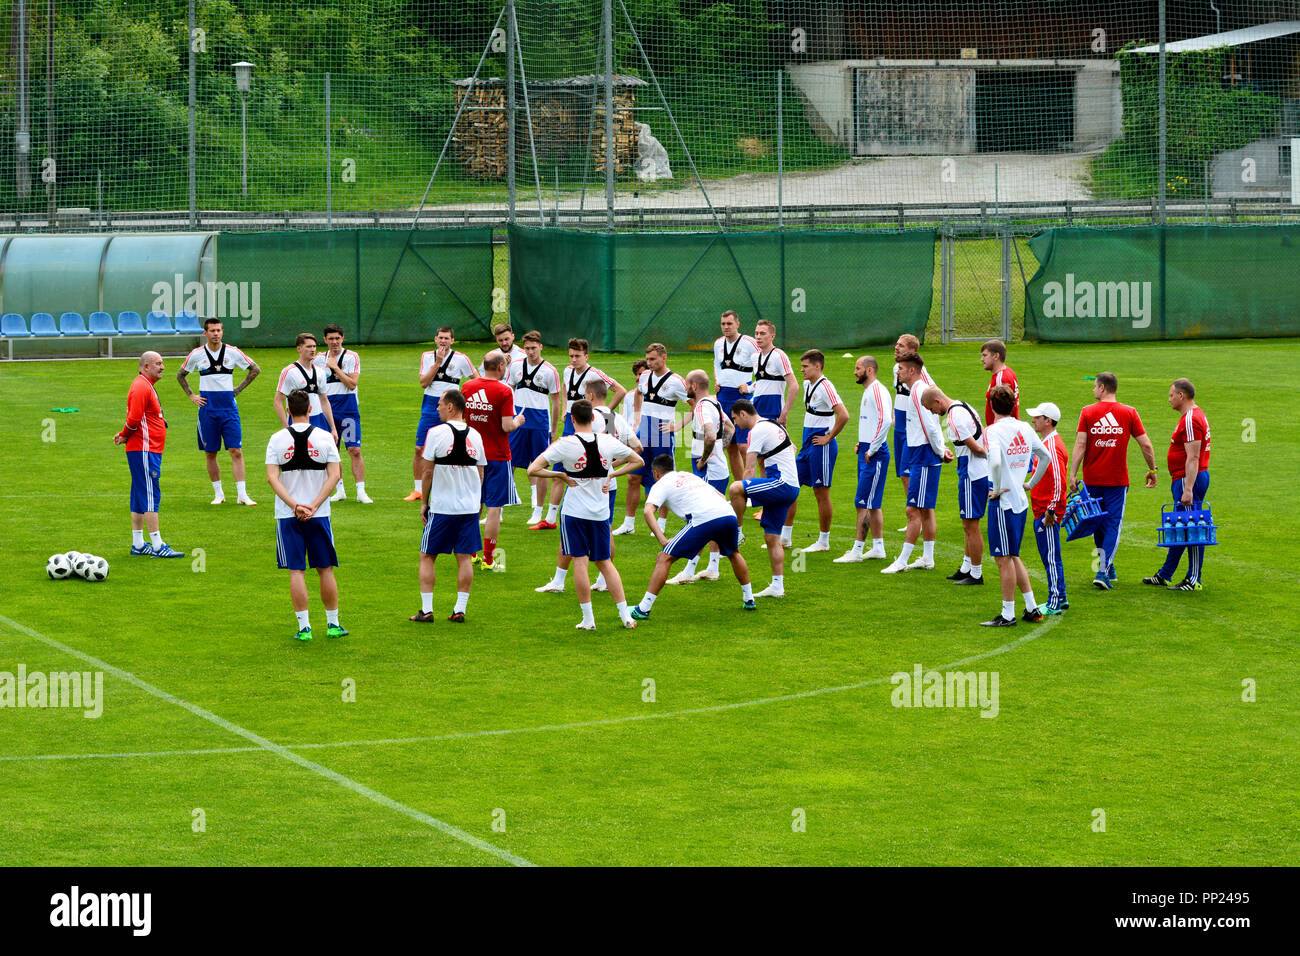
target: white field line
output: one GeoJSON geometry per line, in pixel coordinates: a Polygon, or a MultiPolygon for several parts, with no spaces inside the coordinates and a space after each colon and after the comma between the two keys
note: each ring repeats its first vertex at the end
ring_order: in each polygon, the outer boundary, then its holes
{"type": "Polygon", "coordinates": [[[13,629],[119,679],[165,702],[181,708],[188,712],[254,744],[255,748],[271,753],[314,773],[378,804],[403,815],[503,861],[518,866],[534,866],[528,861],[419,810],[414,809],[324,766],[309,760],[199,706],[184,700],[141,679],[130,673],[48,637],[0,614],[0,622],[13,629]]]}
{"type": "MultiPolygon", "coordinates": [[[[661,720],[724,712],[810,698],[883,685],[890,681],[891,675],[858,682],[745,701],[665,712],[653,712],[611,718],[517,728],[473,731],[437,735],[334,742],[276,745],[265,741],[257,747],[156,751],[152,752],[0,756],[0,762],[100,759],[228,754],[270,750],[284,757],[290,751],[412,744],[593,728],[651,720],[661,720]]],[[[946,671],[1004,654],[1039,638],[1062,620],[1054,616],[1022,636],[996,648],[928,669],[946,671]]],[[[317,767],[291,753],[287,758],[311,767],[317,767]]],[[[98,663],[78,652],[66,649],[84,659],[98,663]]],[[[6,618],[0,616],[0,621],[16,626],[6,618]]],[[[234,730],[251,739],[256,736],[234,730]]],[[[53,646],[63,646],[40,637],[53,646]]],[[[223,720],[210,715],[204,719],[223,720]]],[[[188,704],[187,709],[200,710],[188,704]]]]}

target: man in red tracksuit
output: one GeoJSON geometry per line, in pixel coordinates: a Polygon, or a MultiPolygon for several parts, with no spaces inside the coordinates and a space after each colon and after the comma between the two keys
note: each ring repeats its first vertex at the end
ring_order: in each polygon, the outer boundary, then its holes
{"type": "Polygon", "coordinates": [[[1036,543],[1047,574],[1049,589],[1049,599],[1043,613],[1049,615],[1061,614],[1068,606],[1061,552],[1059,526],[1066,509],[1068,455],[1064,443],[1056,431],[1061,412],[1055,404],[1046,402],[1028,410],[1030,423],[1052,455],[1052,461],[1047,475],[1031,491],[1031,502],[1034,518],[1033,526],[1036,543]]]}
{"type": "Polygon", "coordinates": [[[130,508],[133,537],[130,555],[169,558],[183,557],[185,552],[175,550],[163,541],[159,529],[158,513],[161,497],[160,485],[161,459],[165,444],[166,427],[155,386],[164,371],[164,361],[157,352],[147,351],[141,355],[138,374],[128,391],[126,420],[123,428],[114,438],[114,444],[124,445],[131,477],[130,508]],[[147,525],[151,541],[145,543],[144,530],[147,525]]]}

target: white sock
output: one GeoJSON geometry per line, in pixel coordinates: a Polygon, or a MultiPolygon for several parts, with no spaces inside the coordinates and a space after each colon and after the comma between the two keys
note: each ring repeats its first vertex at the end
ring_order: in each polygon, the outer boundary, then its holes
{"type": "Polygon", "coordinates": [[[634,528],[635,526],[634,518],[631,516],[625,516],[623,522],[620,526],[620,530],[623,528],[634,528]]]}
{"type": "Polygon", "coordinates": [[[568,571],[564,569],[557,567],[552,580],[552,584],[560,587],[564,586],[568,571]]]}
{"type": "Polygon", "coordinates": [[[581,619],[583,624],[595,624],[592,604],[590,601],[586,603],[580,603],[581,619]]]}
{"type": "Polygon", "coordinates": [[[461,592],[457,591],[457,598],[454,609],[454,612],[462,613],[466,610],[469,597],[469,592],[461,592]]]}
{"type": "Polygon", "coordinates": [[[646,592],[638,606],[643,613],[649,613],[658,596],[647,592],[646,592]]]}
{"type": "Polygon", "coordinates": [[[861,540],[855,540],[852,551],[853,555],[859,555],[863,554],[864,550],[865,541],[861,540]]]}
{"type": "Polygon", "coordinates": [[[742,595],[744,601],[753,601],[752,584],[748,583],[743,585],[742,586],[742,595]]]}
{"type": "Polygon", "coordinates": [[[535,514],[540,514],[541,507],[538,502],[538,491],[536,485],[530,485],[530,504],[535,514]]]}
{"type": "Polygon", "coordinates": [[[333,610],[326,609],[326,617],[327,625],[332,626],[339,626],[339,611],[337,608],[333,610]]]}
{"type": "Polygon", "coordinates": [[[661,532],[666,532],[666,525],[667,521],[666,517],[661,517],[657,519],[658,526],[661,532]]]}
{"type": "Polygon", "coordinates": [[[1037,604],[1032,589],[1022,592],[1026,610],[1033,610],[1037,608],[1037,604]]]}
{"type": "Polygon", "coordinates": [[[418,493],[422,492],[422,480],[418,479],[414,479],[414,490],[418,493]]]}
{"type": "Polygon", "coordinates": [[[216,496],[224,496],[224,489],[223,491],[222,481],[219,480],[212,482],[213,489],[216,496]]]}
{"type": "Polygon", "coordinates": [[[593,586],[602,587],[608,587],[604,578],[603,572],[600,572],[593,586]]]}
{"type": "Polygon", "coordinates": [[[783,591],[784,587],[783,582],[783,574],[781,575],[774,575],[771,583],[773,588],[779,591],[783,591]]]}
{"type": "Polygon", "coordinates": [[[310,627],[309,612],[304,610],[295,612],[299,629],[310,627]]]}
{"type": "Polygon", "coordinates": [[[529,522],[531,524],[536,524],[542,520],[543,512],[542,507],[535,507],[530,517],[529,522]]]}
{"type": "Polygon", "coordinates": [[[156,548],[161,548],[164,544],[160,531],[155,531],[150,533],[150,538],[152,545],[156,548]]]}
{"type": "Polygon", "coordinates": [[[819,534],[818,543],[824,545],[829,545],[830,532],[820,532],[819,534]]]}
{"type": "Polygon", "coordinates": [[[976,564],[972,563],[969,570],[971,577],[978,579],[982,579],[982,564],[976,564]]]}
{"type": "Polygon", "coordinates": [[[698,554],[688,560],[684,570],[687,575],[693,575],[696,571],[699,558],[698,554]]]}
{"type": "Polygon", "coordinates": [[[933,561],[935,540],[927,540],[923,542],[923,556],[926,561],[933,561]]]}
{"type": "Polygon", "coordinates": [[[546,521],[549,523],[554,523],[561,507],[557,504],[549,504],[547,510],[546,521]]]}
{"type": "Polygon", "coordinates": [[[137,530],[133,529],[132,534],[132,543],[135,548],[143,547],[145,539],[144,536],[144,530],[142,529],[137,530]]]}
{"type": "Polygon", "coordinates": [[[914,544],[904,542],[900,551],[898,560],[905,563],[907,562],[914,548],[914,544]]]}
{"type": "Polygon", "coordinates": [[[632,619],[626,601],[616,603],[616,609],[622,622],[632,619]]]}
{"type": "Polygon", "coordinates": [[[422,613],[432,613],[433,607],[433,592],[424,592],[420,592],[422,608],[422,613]]]}
{"type": "Polygon", "coordinates": [[[710,554],[708,567],[708,571],[712,573],[718,573],[719,568],[721,553],[716,551],[711,551],[710,554]]]}
{"type": "Polygon", "coordinates": [[[872,538],[872,550],[879,551],[884,551],[884,538],[872,538]]]}
{"type": "Polygon", "coordinates": [[[1014,620],[1015,616],[1014,610],[1015,604],[1014,600],[1010,601],[1002,601],[1002,617],[1009,620],[1014,620]]]}
{"type": "MultiPolygon", "coordinates": [[[[247,497],[246,485],[246,481],[236,481],[236,487],[237,497],[242,498],[247,497]]],[[[340,486],[341,488],[341,481],[340,486]]]]}
{"type": "Polygon", "coordinates": [[[964,555],[960,571],[965,572],[970,572],[972,567],[972,563],[969,555],[964,555]]]}
{"type": "Polygon", "coordinates": [[[788,548],[792,546],[792,526],[784,526],[781,533],[781,541],[783,546],[788,548]]]}
{"type": "Polygon", "coordinates": [[[356,492],[359,497],[365,495],[365,481],[360,481],[356,483],[356,492]]]}

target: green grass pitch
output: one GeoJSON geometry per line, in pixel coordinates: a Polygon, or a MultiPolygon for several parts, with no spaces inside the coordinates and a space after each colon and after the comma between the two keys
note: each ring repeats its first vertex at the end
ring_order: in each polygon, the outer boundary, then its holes
{"type": "MultiPolygon", "coordinates": [[[[466,626],[408,624],[417,607],[418,506],[404,502],[419,404],[418,346],[364,348],[360,395],[372,506],[334,506],[345,639],[326,641],[318,595],[313,594],[314,643],[294,643],[286,574],[275,569],[272,502],[261,462],[273,421],[273,383],[293,350],[253,352],[265,373],[240,400],[255,508],[215,507],[194,436],[195,412],[174,382],[175,358],[158,386],[171,427],[163,474],[163,537],[192,555],[171,562],[128,558],[127,467],[111,438],[120,426],[134,361],[22,363],[1,368],[1,539],[0,672],[98,670],[70,650],[107,663],[102,717],[70,710],[0,709],[0,865],[483,864],[1300,864],[1296,624],[1300,620],[1293,424],[1300,341],[1061,346],[1012,346],[1025,404],[1051,399],[1063,408],[1066,446],[1098,370],[1120,375],[1120,400],[1137,405],[1159,451],[1161,487],[1131,492],[1114,592],[1094,591],[1089,546],[1077,541],[1064,550],[1072,609],[1061,619],[997,632],[976,625],[997,612],[996,570],[986,557],[991,587],[955,589],[943,578],[961,559],[953,468],[944,469],[936,571],[882,577],[879,563],[832,565],[852,540],[856,387],[849,358],[834,356],[827,370],[852,412],[840,445],[831,554],[807,555],[805,571],[787,570],[787,597],[746,615],[726,564],[719,583],[667,589],[638,631],[621,630],[608,595],[596,595],[597,632],[576,632],[576,597],[534,594],[552,571],[557,534],[525,531],[526,508],[508,509],[501,542],[508,570],[476,577],[466,626]],[[1208,550],[1203,593],[1170,593],[1138,583],[1160,563],[1154,528],[1168,493],[1163,457],[1175,419],[1165,400],[1169,381],[1184,374],[1194,380],[1213,430],[1212,501],[1222,544],[1208,550]],[[999,711],[892,707],[890,675],[916,666],[999,674],[999,711]],[[108,556],[113,570],[104,584],[46,579],[45,556],[71,548],[108,556]]],[[[973,344],[922,350],[945,390],[979,407],[987,379],[973,344]]],[[[633,601],[642,595],[656,548],[645,530],[618,541],[617,561],[633,601]]],[[[897,553],[904,508],[897,482],[885,493],[887,551],[897,553]]],[[[450,562],[440,559],[435,609],[445,618],[455,597],[450,562]]],[[[744,549],[759,588],[768,582],[766,556],[754,528],[744,549]]],[[[796,548],[815,539],[815,506],[806,492],[795,531],[796,548]]],[[[627,381],[632,357],[599,355],[594,363],[627,381]]],[[[1024,547],[1039,596],[1046,583],[1031,539],[1024,547]]],[[[669,361],[682,374],[708,357],[681,353],[669,361]]],[[[222,457],[227,497],[234,500],[228,457],[222,457]]]]}

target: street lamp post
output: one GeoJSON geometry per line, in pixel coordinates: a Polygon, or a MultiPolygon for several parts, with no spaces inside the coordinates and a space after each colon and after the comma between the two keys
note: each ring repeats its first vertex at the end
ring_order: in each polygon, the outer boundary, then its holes
{"type": "Polygon", "coordinates": [[[241,178],[242,196],[247,199],[247,124],[246,101],[247,94],[251,91],[251,74],[254,64],[246,61],[242,61],[232,64],[235,70],[237,87],[241,97],[241,135],[242,151],[241,178]]]}

